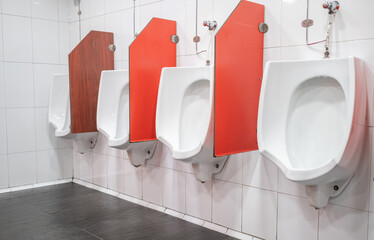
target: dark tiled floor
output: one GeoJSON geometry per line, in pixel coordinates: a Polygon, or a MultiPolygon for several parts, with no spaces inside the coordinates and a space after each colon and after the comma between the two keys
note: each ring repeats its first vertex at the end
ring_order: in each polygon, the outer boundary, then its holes
{"type": "Polygon", "coordinates": [[[160,212],[137,205],[115,197],[90,189],[71,183],[4,194],[0,194],[0,239],[46,239],[50,240],[61,239],[83,239],[87,240],[100,239],[174,239],[203,240],[234,239],[224,235],[198,226],[160,212]]]}

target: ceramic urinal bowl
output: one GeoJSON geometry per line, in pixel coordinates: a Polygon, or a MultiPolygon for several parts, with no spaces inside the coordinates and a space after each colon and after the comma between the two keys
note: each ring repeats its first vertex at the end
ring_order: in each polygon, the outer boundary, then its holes
{"type": "Polygon", "coordinates": [[[97,133],[86,133],[72,134],[71,131],[70,105],[69,84],[69,74],[57,74],[53,76],[50,92],[49,109],[48,119],[49,123],[55,130],[55,136],[68,139],[74,139],[78,152],[83,153],[94,147],[97,137],[97,133]]]}
{"type": "Polygon", "coordinates": [[[220,172],[228,156],[214,158],[213,149],[213,105],[214,67],[175,67],[173,68],[163,68],[160,81],[157,106],[156,119],[156,137],[171,150],[174,159],[192,163],[196,179],[204,182],[211,179],[212,174],[220,172]]]}
{"type": "Polygon", "coordinates": [[[150,141],[130,143],[129,130],[129,72],[126,70],[112,70],[110,71],[102,71],[99,90],[97,116],[97,129],[108,138],[108,145],[114,148],[127,150],[129,155],[130,160],[133,165],[138,166],[144,164],[146,160],[152,157],[157,145],[157,141],[150,141]]]}
{"type": "Polygon", "coordinates": [[[330,198],[339,196],[351,179],[360,161],[365,132],[364,127],[366,103],[366,84],[362,61],[349,56],[348,58],[302,61],[290,61],[268,62],[265,68],[260,99],[258,119],[258,143],[260,153],[279,167],[288,179],[304,184],[310,204],[316,208],[320,208],[326,206],[330,198]]]}

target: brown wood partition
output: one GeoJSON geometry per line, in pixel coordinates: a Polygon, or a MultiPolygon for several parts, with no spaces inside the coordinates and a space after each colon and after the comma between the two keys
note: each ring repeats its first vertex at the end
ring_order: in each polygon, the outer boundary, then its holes
{"type": "Polygon", "coordinates": [[[109,45],[113,43],[113,33],[95,31],[91,31],[75,48],[69,55],[69,68],[70,90],[71,123],[71,129],[72,133],[97,132],[96,119],[97,103],[101,72],[104,70],[114,70],[114,52],[109,50],[109,45]]]}

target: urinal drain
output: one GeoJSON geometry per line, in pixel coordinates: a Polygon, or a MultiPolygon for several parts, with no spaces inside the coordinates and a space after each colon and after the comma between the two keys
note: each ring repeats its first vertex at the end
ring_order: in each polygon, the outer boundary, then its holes
{"type": "Polygon", "coordinates": [[[218,169],[219,168],[219,164],[217,164],[214,166],[218,169]]]}
{"type": "Polygon", "coordinates": [[[339,186],[337,185],[336,185],[332,188],[336,191],[340,190],[339,189],[339,186]]]}

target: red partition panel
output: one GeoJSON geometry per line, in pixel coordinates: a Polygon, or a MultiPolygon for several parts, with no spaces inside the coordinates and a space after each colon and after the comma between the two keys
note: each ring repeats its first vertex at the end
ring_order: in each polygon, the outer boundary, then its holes
{"type": "Polygon", "coordinates": [[[114,56],[113,52],[109,50],[109,45],[113,43],[113,33],[93,31],[91,31],[75,48],[69,55],[69,69],[70,91],[71,119],[71,129],[72,133],[97,132],[96,121],[96,116],[98,95],[101,72],[103,70],[114,70],[114,56]]]}
{"type": "Polygon", "coordinates": [[[259,149],[257,143],[257,115],[262,73],[263,69],[263,33],[259,32],[259,24],[264,22],[264,6],[259,4],[246,1],[241,1],[217,34],[216,36],[215,77],[215,146],[214,148],[215,156],[221,156],[259,149]]]}
{"type": "Polygon", "coordinates": [[[156,140],[155,125],[155,121],[158,89],[160,78],[162,67],[176,67],[176,44],[171,41],[171,36],[176,34],[176,22],[174,21],[157,18],[153,18],[130,46],[129,53],[129,65],[130,109],[130,141],[135,142],[152,140],[156,140]]]}

